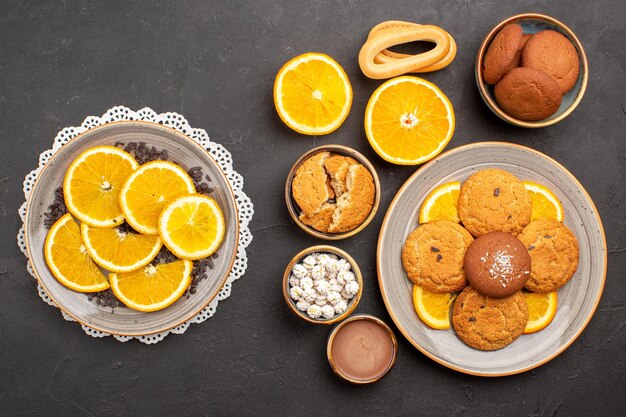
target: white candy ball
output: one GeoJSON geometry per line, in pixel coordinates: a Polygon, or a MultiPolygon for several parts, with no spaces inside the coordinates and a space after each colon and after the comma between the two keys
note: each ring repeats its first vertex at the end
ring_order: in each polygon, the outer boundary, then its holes
{"type": "Polygon", "coordinates": [[[300,299],[296,304],[297,309],[301,311],[307,311],[310,306],[310,303],[306,302],[307,301],[300,299]]]}
{"type": "Polygon", "coordinates": [[[306,267],[302,264],[295,264],[292,270],[293,275],[299,279],[301,279],[307,276],[308,275],[308,271],[306,267]]]}
{"type": "Polygon", "coordinates": [[[291,275],[289,278],[289,282],[290,286],[295,287],[295,286],[299,286],[300,280],[299,278],[294,275],[291,275]]]}
{"type": "Polygon", "coordinates": [[[295,287],[290,288],[289,293],[291,298],[296,301],[300,299],[302,297],[303,289],[298,286],[293,286],[295,287]]]}
{"type": "Polygon", "coordinates": [[[319,264],[317,264],[311,268],[311,272],[310,273],[313,280],[320,280],[326,277],[326,271],[324,266],[319,264]]]}
{"type": "Polygon", "coordinates": [[[316,305],[312,305],[308,307],[307,312],[308,316],[314,319],[316,319],[320,317],[322,313],[322,309],[320,306],[316,305]]]}
{"type": "Polygon", "coordinates": [[[315,254],[310,254],[312,255],[308,255],[303,261],[303,264],[305,268],[310,269],[314,266],[316,265],[317,261],[315,254]]]}
{"type": "Polygon", "coordinates": [[[328,319],[332,318],[335,314],[335,310],[333,306],[329,305],[324,305],[322,308],[322,314],[324,318],[328,319]]]}
{"type": "Polygon", "coordinates": [[[342,299],[334,305],[334,309],[336,314],[340,314],[344,313],[347,309],[347,303],[346,301],[342,299]]]}
{"type": "Polygon", "coordinates": [[[301,299],[303,299],[309,303],[314,303],[317,295],[316,291],[312,288],[306,288],[308,289],[304,289],[303,293],[301,295],[301,299]]]}
{"type": "Polygon", "coordinates": [[[308,277],[305,277],[301,279],[300,280],[299,286],[304,289],[309,289],[313,287],[313,281],[312,279],[308,277]]]}

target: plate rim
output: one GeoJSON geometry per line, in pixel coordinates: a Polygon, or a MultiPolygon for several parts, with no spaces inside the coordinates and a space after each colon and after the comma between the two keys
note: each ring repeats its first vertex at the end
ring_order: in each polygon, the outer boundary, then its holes
{"type": "Polygon", "coordinates": [[[564,351],[577,339],[587,326],[594,315],[603,293],[606,280],[608,257],[606,238],[604,229],[600,215],[595,204],[585,189],[575,176],[561,164],[546,154],[526,146],[512,143],[497,141],[484,141],[459,146],[445,152],[423,165],[407,179],[394,196],[385,214],[379,233],[376,252],[376,263],[377,279],[385,307],[392,320],[405,339],[422,353],[434,361],[452,370],[473,376],[490,377],[499,377],[519,374],[536,368],[552,360],[564,351]],[[527,366],[519,369],[505,372],[491,373],[473,371],[455,365],[432,354],[413,339],[399,322],[391,307],[383,285],[381,261],[382,240],[390,220],[390,214],[397,204],[400,196],[404,193],[409,184],[413,182],[422,172],[443,157],[451,154],[465,151],[469,149],[487,146],[498,146],[514,148],[532,153],[556,165],[564,174],[570,178],[581,191],[593,209],[601,233],[604,256],[603,269],[600,290],[589,313],[585,319],[584,325],[561,347],[549,356],[527,366]]]}
{"type": "Polygon", "coordinates": [[[218,162],[204,147],[187,135],[175,129],[156,122],[141,120],[121,120],[107,123],[87,129],[65,143],[55,152],[39,172],[26,202],[24,223],[25,243],[28,260],[31,264],[36,279],[43,290],[57,308],[81,325],[97,331],[116,336],[135,337],[149,336],[171,330],[191,320],[212,302],[218,295],[233,269],[237,254],[240,237],[239,210],[233,188],[218,162]],[[43,174],[48,168],[53,160],[59,156],[61,150],[67,145],[82,138],[87,133],[116,125],[137,124],[170,131],[184,140],[192,144],[209,157],[218,168],[220,174],[226,182],[231,199],[234,203],[235,219],[235,243],[234,248],[227,271],[220,280],[219,289],[208,297],[206,303],[202,304],[200,308],[186,316],[175,324],[151,332],[133,333],[128,333],[107,329],[102,329],[95,325],[87,323],[72,314],[52,296],[41,278],[39,273],[31,261],[32,255],[28,233],[28,227],[30,208],[35,190],[43,174]]]}

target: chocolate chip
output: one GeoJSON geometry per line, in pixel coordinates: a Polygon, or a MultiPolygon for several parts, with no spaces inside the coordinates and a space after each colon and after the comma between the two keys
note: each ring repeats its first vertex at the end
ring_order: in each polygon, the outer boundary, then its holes
{"type": "Polygon", "coordinates": [[[511,220],[512,219],[512,215],[508,215],[507,220],[511,220]]]}
{"type": "Polygon", "coordinates": [[[442,258],[443,258],[441,254],[438,254],[436,259],[438,263],[442,258]]]}
{"type": "Polygon", "coordinates": [[[530,245],[528,248],[529,251],[533,250],[535,247],[534,245],[530,245]]]}
{"type": "Polygon", "coordinates": [[[476,318],[472,316],[471,318],[470,316],[468,320],[471,322],[475,322],[476,320],[476,318]]]}
{"type": "Polygon", "coordinates": [[[497,197],[497,195],[498,197],[500,193],[500,189],[498,188],[496,188],[493,193],[493,195],[497,197]]]}
{"type": "Polygon", "coordinates": [[[544,235],[543,237],[546,239],[550,239],[553,237],[550,235],[544,235]]]}
{"type": "Polygon", "coordinates": [[[441,251],[436,247],[432,246],[431,246],[431,251],[437,253],[441,251]]]}

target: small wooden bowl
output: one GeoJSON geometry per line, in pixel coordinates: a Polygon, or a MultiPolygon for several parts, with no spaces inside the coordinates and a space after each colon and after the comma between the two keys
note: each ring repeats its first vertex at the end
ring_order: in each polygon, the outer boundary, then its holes
{"type": "Polygon", "coordinates": [[[352,383],[361,385],[375,382],[381,379],[392,369],[396,362],[397,356],[398,344],[395,335],[391,329],[386,323],[374,316],[367,314],[361,314],[352,316],[336,326],[330,333],[327,344],[327,355],[328,361],[333,371],[339,376],[345,380],[352,383]],[[394,347],[392,360],[386,370],[378,376],[369,380],[360,380],[354,379],[344,374],[336,367],[332,352],[332,345],[335,337],[338,332],[344,325],[357,320],[368,320],[377,323],[387,330],[391,338],[393,346],[394,347]]]}
{"type": "Polygon", "coordinates": [[[363,291],[363,280],[361,272],[355,260],[346,252],[336,247],[328,245],[317,245],[305,249],[294,256],[286,268],[283,277],[283,295],[286,302],[292,312],[301,318],[311,323],[318,324],[331,324],[339,322],[350,315],[356,308],[361,298],[363,291]],[[357,293],[349,302],[345,312],[329,319],[320,318],[316,319],[309,317],[306,313],[301,311],[296,307],[296,302],[289,296],[289,278],[294,265],[302,260],[311,253],[329,253],[345,259],[350,263],[352,271],[359,285],[359,289],[357,293]]]}
{"type": "Polygon", "coordinates": [[[288,210],[295,223],[303,230],[307,233],[315,237],[326,240],[341,240],[355,235],[365,228],[373,219],[379,206],[380,200],[380,182],[378,176],[374,167],[368,159],[356,150],[342,145],[334,144],[323,145],[310,150],[297,159],[288,174],[285,186],[285,199],[288,210]],[[373,177],[375,188],[375,196],[372,208],[367,218],[356,228],[343,233],[327,233],[319,231],[301,222],[299,218],[300,210],[292,196],[291,188],[295,172],[304,161],[315,154],[325,151],[351,157],[367,168],[373,177]]]}
{"type": "Polygon", "coordinates": [[[549,126],[559,122],[571,114],[581,101],[586,89],[588,81],[588,63],[583,46],[572,30],[564,24],[556,19],[546,15],[531,13],[514,15],[502,21],[491,30],[482,43],[477,55],[475,67],[475,78],[481,96],[491,111],[503,120],[517,126],[529,128],[539,128],[549,126]],[[538,121],[526,121],[515,118],[507,114],[500,108],[495,100],[492,86],[485,84],[483,76],[483,59],[489,45],[497,33],[505,26],[511,23],[521,24],[524,34],[533,34],[546,29],[554,30],[565,36],[575,47],[579,56],[580,68],[578,79],[574,87],[563,96],[561,105],[555,114],[545,119],[538,121]]]}

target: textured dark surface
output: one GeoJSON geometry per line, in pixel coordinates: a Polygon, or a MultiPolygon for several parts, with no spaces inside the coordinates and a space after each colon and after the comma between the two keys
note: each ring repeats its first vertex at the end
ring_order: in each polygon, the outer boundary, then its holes
{"type": "Polygon", "coordinates": [[[626,416],[626,187],[626,176],[625,5],[620,1],[565,2],[431,1],[310,1],[150,2],[76,2],[69,1],[1,2],[0,9],[0,295],[0,416],[354,415],[441,415],[626,416]],[[366,142],[362,122],[366,100],[380,82],[365,79],[356,64],[358,51],[372,25],[391,18],[441,25],[455,37],[460,51],[450,68],[423,76],[441,87],[456,108],[456,134],[447,148],[482,140],[503,140],[533,147],[557,159],[575,174],[596,202],[603,220],[609,249],[609,268],[604,295],[590,325],[568,350],[544,366],[521,375],[491,380],[459,374],[429,360],[400,337],[399,358],[394,370],[377,385],[362,387],[350,386],[334,377],[324,357],[328,327],[310,325],[296,318],[282,301],[281,278],[284,267],[296,251],[319,242],[300,231],[291,221],[283,202],[284,178],[295,158],[318,143],[342,143],[359,149],[376,165],[383,187],[381,209],[370,226],[355,237],[337,244],[355,257],[364,272],[365,291],[357,312],[375,314],[391,324],[378,290],[375,271],[375,249],[379,227],[391,197],[416,168],[391,166],[377,157],[366,142]],[[39,153],[49,148],[58,129],[81,123],[87,114],[99,115],[116,104],[180,113],[230,150],[256,208],[247,275],[234,285],[232,296],[220,304],[216,316],[154,346],[92,338],[40,300],[14,240],[20,224],[16,212],[23,199],[21,183],[25,174],[36,165],[39,153]],[[542,130],[525,130],[509,126],[492,115],[482,102],[474,84],[473,63],[479,44],[491,27],[510,15],[529,11],[546,13],[564,21],[577,33],[586,49],[590,67],[588,92],[577,110],[564,122],[542,130]],[[322,51],[335,57],[346,69],[355,91],[352,110],[344,125],[329,137],[305,138],[282,125],[273,108],[272,87],[275,74],[286,60],[306,51],[322,51]]]}

